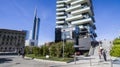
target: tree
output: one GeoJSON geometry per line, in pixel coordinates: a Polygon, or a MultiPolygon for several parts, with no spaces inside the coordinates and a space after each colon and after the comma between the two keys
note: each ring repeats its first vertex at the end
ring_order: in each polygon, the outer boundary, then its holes
{"type": "Polygon", "coordinates": [[[33,55],[34,53],[36,57],[37,56],[39,55],[39,47],[35,47],[37,46],[33,47],[33,55]]]}
{"type": "Polygon", "coordinates": [[[49,55],[49,50],[48,46],[44,45],[43,48],[43,56],[49,55]]]}
{"type": "Polygon", "coordinates": [[[116,38],[113,42],[114,45],[120,45],[120,39],[116,38]]]}
{"type": "Polygon", "coordinates": [[[30,52],[30,47],[28,46],[26,46],[25,49],[26,54],[29,54],[30,52]]]}
{"type": "Polygon", "coordinates": [[[55,55],[56,57],[56,47],[53,43],[50,48],[50,56],[54,57],[55,55]]]}
{"type": "Polygon", "coordinates": [[[65,52],[65,57],[69,57],[74,54],[74,50],[75,52],[73,45],[73,43],[71,42],[66,42],[65,45],[65,49],[64,54],[65,52]]]}
{"type": "Polygon", "coordinates": [[[110,50],[110,54],[111,56],[120,57],[120,39],[115,39],[113,42],[114,45],[113,46],[111,52],[110,50]]]}
{"type": "Polygon", "coordinates": [[[62,55],[62,42],[58,42],[60,43],[56,43],[56,56],[59,57],[62,55]]]}
{"type": "Polygon", "coordinates": [[[41,46],[39,52],[40,50],[40,55],[43,56],[43,52],[44,46],[41,46]]]}

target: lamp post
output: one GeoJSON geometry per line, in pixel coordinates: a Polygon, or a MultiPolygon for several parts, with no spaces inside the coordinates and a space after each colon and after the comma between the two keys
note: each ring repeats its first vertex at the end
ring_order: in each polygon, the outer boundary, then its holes
{"type": "Polygon", "coordinates": [[[63,54],[62,55],[64,60],[64,48],[65,42],[64,44],[65,34],[65,30],[63,30],[63,54]]]}

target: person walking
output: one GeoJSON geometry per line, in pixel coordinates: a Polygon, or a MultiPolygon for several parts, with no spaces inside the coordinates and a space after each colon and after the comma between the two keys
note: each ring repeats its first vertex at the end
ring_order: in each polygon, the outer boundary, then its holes
{"type": "Polygon", "coordinates": [[[98,51],[99,58],[101,61],[102,52],[103,48],[101,46],[98,51]]]}
{"type": "Polygon", "coordinates": [[[24,58],[26,53],[25,54],[25,50],[23,50],[22,53],[22,58],[24,58]]]}
{"type": "Polygon", "coordinates": [[[104,48],[102,51],[102,56],[103,54],[104,61],[107,61],[106,50],[104,48]]]}

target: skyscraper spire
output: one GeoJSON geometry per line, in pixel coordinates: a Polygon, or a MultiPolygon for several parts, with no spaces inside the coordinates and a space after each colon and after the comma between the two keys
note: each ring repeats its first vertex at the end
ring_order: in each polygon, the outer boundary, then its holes
{"type": "Polygon", "coordinates": [[[34,13],[34,17],[37,17],[37,8],[35,8],[34,13]]]}
{"type": "MultiPolygon", "coordinates": [[[[39,32],[40,20],[38,16],[37,15],[37,8],[35,8],[34,15],[34,21],[32,34],[32,40],[34,40],[34,42],[38,42],[39,32]]],[[[35,45],[37,45],[36,43],[35,45]]]]}

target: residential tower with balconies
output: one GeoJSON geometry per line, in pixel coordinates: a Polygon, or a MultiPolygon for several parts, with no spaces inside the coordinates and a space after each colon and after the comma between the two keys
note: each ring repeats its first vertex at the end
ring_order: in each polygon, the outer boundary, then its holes
{"type": "MultiPolygon", "coordinates": [[[[90,48],[90,44],[89,46],[88,44],[86,48],[86,44],[87,40],[91,41],[95,41],[95,39],[97,36],[95,32],[96,27],[94,23],[95,23],[93,8],[92,4],[92,0],[57,0],[56,11],[56,28],[60,28],[61,30],[61,38],[59,38],[59,39],[61,39],[56,41],[60,41],[64,38],[62,37],[64,36],[66,40],[74,40],[74,36],[76,35],[73,34],[77,26],[79,29],[79,37],[78,35],[79,39],[78,39],[79,41],[78,42],[80,43],[76,44],[79,48],[79,49],[84,50],[88,50],[90,48]],[[86,42],[84,44],[83,42],[81,46],[81,41],[82,41],[86,42]],[[63,35],[64,33],[66,35],[63,35]]],[[[55,39],[57,38],[58,40],[58,37],[56,36],[59,34],[56,34],[55,35],[55,39]]]]}

